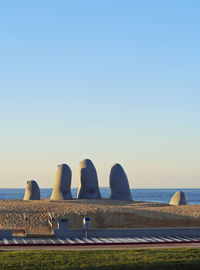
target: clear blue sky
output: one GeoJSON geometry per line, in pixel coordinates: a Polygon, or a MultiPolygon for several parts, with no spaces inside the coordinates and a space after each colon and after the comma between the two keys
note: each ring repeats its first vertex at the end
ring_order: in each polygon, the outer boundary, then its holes
{"type": "Polygon", "coordinates": [[[25,187],[27,179],[35,179],[41,187],[52,187],[57,165],[65,162],[71,167],[73,176],[72,187],[78,187],[78,163],[85,158],[91,158],[97,169],[100,186],[108,186],[108,182],[110,167],[116,162],[121,163],[127,173],[131,187],[145,188],[166,187],[193,187],[200,188],[200,29],[200,1],[170,0],[166,1],[142,0],[71,1],[33,1],[7,0],[0,3],[0,171],[0,187],[25,187]]]}

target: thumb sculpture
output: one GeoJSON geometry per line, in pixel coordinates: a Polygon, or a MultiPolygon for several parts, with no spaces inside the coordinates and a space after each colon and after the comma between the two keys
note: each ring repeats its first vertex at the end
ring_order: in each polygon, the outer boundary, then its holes
{"type": "Polygon", "coordinates": [[[30,181],[27,181],[27,184],[24,197],[24,200],[40,200],[40,190],[38,185],[36,181],[32,180],[28,180],[30,181]]]}
{"type": "Polygon", "coordinates": [[[84,160],[80,162],[79,171],[79,186],[77,196],[78,199],[101,199],[101,195],[99,190],[97,174],[96,170],[91,160],[87,159],[84,160]]]}
{"type": "Polygon", "coordinates": [[[111,169],[110,174],[110,188],[111,190],[110,199],[119,200],[123,200],[127,201],[132,200],[132,195],[130,189],[128,180],[127,176],[125,172],[120,164],[114,164],[111,169]]]}
{"type": "Polygon", "coordinates": [[[62,165],[58,165],[55,178],[53,190],[51,197],[51,200],[70,200],[72,199],[71,190],[71,175],[72,175],[70,167],[66,164],[60,164],[62,165]]]}
{"type": "Polygon", "coordinates": [[[173,196],[170,201],[170,205],[186,205],[187,203],[187,201],[185,193],[181,191],[177,191],[173,196]]]}

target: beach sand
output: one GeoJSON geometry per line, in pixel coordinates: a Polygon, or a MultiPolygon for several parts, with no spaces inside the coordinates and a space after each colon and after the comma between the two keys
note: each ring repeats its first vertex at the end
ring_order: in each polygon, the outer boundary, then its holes
{"type": "Polygon", "coordinates": [[[77,200],[77,199],[66,201],[51,201],[48,199],[43,199],[39,201],[25,201],[17,199],[15,200],[0,200],[0,228],[20,229],[24,228],[24,213],[28,218],[28,223],[30,227],[43,226],[47,226],[48,213],[51,212],[56,219],[63,218],[68,218],[70,228],[82,228],[82,221],[83,217],[87,216],[91,218],[91,228],[131,228],[160,227],[196,227],[200,226],[200,205],[173,206],[166,204],[134,201],[130,202],[111,200],[106,199],[98,200],[77,200]]]}

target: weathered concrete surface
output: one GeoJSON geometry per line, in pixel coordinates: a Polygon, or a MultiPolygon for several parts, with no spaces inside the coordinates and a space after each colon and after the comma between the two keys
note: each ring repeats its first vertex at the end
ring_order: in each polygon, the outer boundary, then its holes
{"type": "Polygon", "coordinates": [[[58,227],[53,230],[54,234],[54,237],[61,237],[66,236],[67,238],[67,234],[69,230],[69,226],[68,223],[69,223],[67,219],[61,219],[57,221],[57,223],[58,227]]]}
{"type": "Polygon", "coordinates": [[[186,205],[187,203],[187,201],[185,193],[181,191],[177,191],[173,196],[170,201],[170,205],[186,205]]]}
{"type": "Polygon", "coordinates": [[[127,176],[125,172],[120,164],[114,164],[111,169],[110,176],[110,188],[111,190],[110,199],[120,200],[124,200],[127,201],[132,200],[132,195],[130,189],[128,180],[127,176]]]}
{"type": "MultiPolygon", "coordinates": [[[[174,237],[178,236],[199,237],[200,233],[200,228],[196,227],[190,228],[184,228],[179,227],[181,228],[145,228],[123,229],[94,229],[88,230],[88,236],[89,238],[96,237],[145,237],[170,237],[168,236],[174,237]]],[[[62,238],[73,238],[78,237],[76,238],[81,238],[85,237],[85,231],[83,230],[73,229],[69,229],[67,230],[62,232],[62,235],[60,232],[59,237],[62,238]]]]}
{"type": "Polygon", "coordinates": [[[101,196],[99,188],[98,183],[97,173],[95,168],[91,160],[87,159],[84,160],[80,162],[79,171],[79,186],[77,196],[78,199],[101,199],[101,196]]]}
{"type": "Polygon", "coordinates": [[[27,184],[24,197],[24,200],[40,200],[40,190],[38,185],[36,181],[32,180],[28,180],[30,181],[27,181],[27,184]]]}
{"type": "Polygon", "coordinates": [[[6,229],[2,230],[1,228],[0,233],[0,239],[5,239],[3,238],[10,239],[12,238],[12,234],[13,234],[12,230],[4,230],[6,229]]]}
{"type": "Polygon", "coordinates": [[[71,190],[71,175],[72,175],[70,167],[66,164],[60,164],[62,165],[58,165],[55,178],[54,185],[51,197],[51,200],[70,200],[72,199],[71,190]]]}

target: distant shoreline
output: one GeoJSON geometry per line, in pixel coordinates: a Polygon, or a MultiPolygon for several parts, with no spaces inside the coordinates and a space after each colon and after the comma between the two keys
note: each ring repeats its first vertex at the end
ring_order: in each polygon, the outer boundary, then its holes
{"type": "MultiPolygon", "coordinates": [[[[185,192],[187,199],[189,205],[200,205],[200,189],[137,189],[133,188],[135,189],[131,189],[132,195],[134,200],[150,202],[163,203],[169,203],[170,200],[176,191],[181,190],[185,192]]],[[[0,189],[0,200],[9,199],[23,199],[24,197],[25,189],[11,189],[7,188],[9,189],[0,189]]],[[[52,189],[48,189],[42,188],[40,190],[41,194],[41,198],[46,198],[46,199],[50,198],[52,191],[52,189]]],[[[100,187],[100,191],[103,199],[109,198],[110,194],[110,188],[105,188],[100,187]]],[[[72,193],[72,197],[75,198],[77,197],[77,188],[73,188],[71,189],[72,193]]]]}

